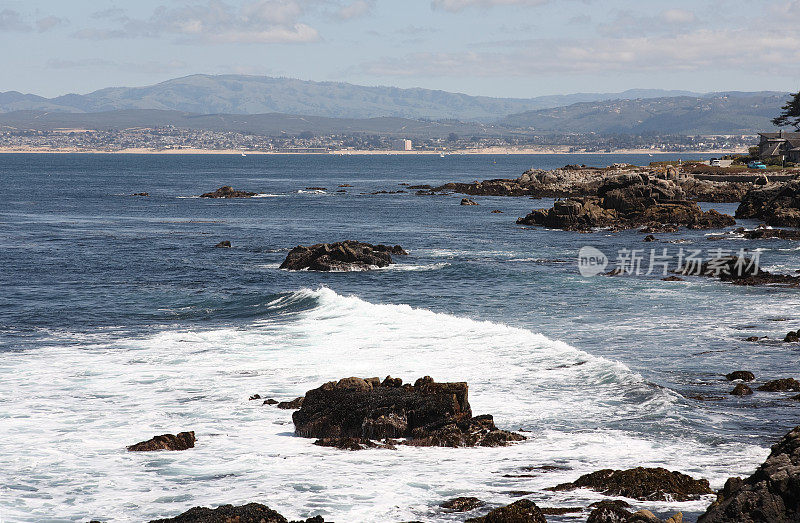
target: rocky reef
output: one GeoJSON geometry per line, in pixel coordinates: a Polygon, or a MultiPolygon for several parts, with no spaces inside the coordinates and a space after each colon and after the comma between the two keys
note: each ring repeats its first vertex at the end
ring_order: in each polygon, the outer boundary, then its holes
{"type": "Polygon", "coordinates": [[[247,198],[255,196],[257,193],[250,192],[238,190],[233,189],[231,186],[224,186],[212,192],[206,193],[200,195],[201,198],[247,198]]]}
{"type": "Polygon", "coordinates": [[[607,227],[615,229],[626,229],[642,227],[652,231],[681,226],[698,229],[720,228],[735,224],[734,218],[711,210],[704,213],[696,203],[687,200],[684,191],[672,181],[652,178],[639,174],[623,174],[606,180],[597,190],[597,197],[571,198],[555,202],[552,208],[536,210],[516,222],[523,225],[538,225],[553,228],[584,231],[600,227],[607,227]]]}
{"type": "Polygon", "coordinates": [[[684,191],[687,199],[694,201],[719,202],[739,202],[754,184],[747,182],[732,182],[701,179],[679,172],[677,168],[669,166],[638,167],[626,164],[615,164],[606,168],[593,168],[584,166],[570,165],[554,170],[531,169],[515,179],[496,179],[466,183],[450,183],[431,189],[434,192],[447,191],[477,196],[520,196],[536,198],[571,198],[596,196],[599,190],[608,180],[621,175],[640,175],[672,181],[684,191]]]}
{"type": "Polygon", "coordinates": [[[317,244],[310,246],[297,246],[290,251],[280,267],[281,269],[296,270],[329,271],[360,271],[367,270],[377,267],[385,267],[394,263],[392,255],[404,255],[408,253],[400,246],[375,245],[349,240],[342,242],[317,244]]]}
{"type": "Polygon", "coordinates": [[[523,499],[506,506],[495,509],[490,512],[486,515],[481,517],[467,519],[465,523],[546,523],[546,519],[543,513],[535,503],[527,499],[523,499]]]}
{"type": "MultiPolygon", "coordinates": [[[[195,507],[173,518],[154,520],[149,523],[290,523],[283,515],[260,503],[250,503],[243,506],[223,505],[214,509],[202,507],[195,507]]],[[[316,516],[302,521],[295,521],[291,523],[325,523],[321,516],[316,516]]]]}
{"type": "Polygon", "coordinates": [[[171,434],[167,434],[156,436],[147,441],[143,441],[127,447],[127,451],[137,452],[141,452],[162,450],[179,451],[189,449],[195,447],[195,434],[193,430],[188,432],[182,432],[175,435],[171,434]]]}
{"type": "Polygon", "coordinates": [[[742,218],[759,219],[772,226],[800,228],[800,179],[788,182],[771,184],[751,189],[744,197],[736,212],[736,218],[742,218]]]}
{"type": "Polygon", "coordinates": [[[699,265],[687,264],[677,270],[678,274],[711,277],[716,277],[723,281],[743,286],[772,285],[786,287],[795,287],[800,286],[800,276],[772,273],[761,269],[755,259],[741,256],[725,256],[703,262],[699,265]]]}
{"type": "Polygon", "coordinates": [[[557,491],[567,491],[582,488],[588,488],[609,496],[619,496],[646,501],[686,501],[699,499],[701,496],[714,493],[710,488],[708,480],[698,480],[684,474],[667,470],[663,468],[639,468],[624,470],[618,470],[606,469],[584,475],[573,482],[561,484],[548,490],[557,491]]]}
{"type": "Polygon", "coordinates": [[[311,438],[319,438],[318,444],[355,450],[371,446],[367,441],[383,440],[388,444],[403,444],[417,446],[467,447],[474,446],[501,446],[526,439],[519,434],[497,429],[491,415],[473,416],[468,400],[468,387],[466,383],[437,383],[430,377],[419,378],[413,385],[405,384],[399,379],[388,377],[382,381],[377,378],[364,379],[352,377],[325,384],[306,393],[300,409],[292,414],[296,435],[311,438]],[[406,438],[402,441],[392,441],[397,438],[406,438]]]}
{"type": "Polygon", "coordinates": [[[718,498],[698,520],[698,523],[795,523],[800,521],[800,427],[796,427],[773,446],[767,459],[748,479],[730,478],[718,494],[718,498]]]}

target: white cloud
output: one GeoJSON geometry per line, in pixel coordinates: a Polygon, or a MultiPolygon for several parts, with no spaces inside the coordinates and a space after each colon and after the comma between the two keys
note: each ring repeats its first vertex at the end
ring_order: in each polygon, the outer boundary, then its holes
{"type": "Polygon", "coordinates": [[[356,0],[340,7],[334,14],[341,20],[351,20],[366,15],[372,11],[375,6],[376,0],[356,0]]]}
{"type": "Polygon", "coordinates": [[[87,28],[73,34],[76,38],[96,39],[174,36],[180,41],[222,43],[302,43],[320,40],[316,29],[300,21],[305,12],[305,6],[315,0],[251,0],[237,7],[218,0],[210,0],[205,3],[193,3],[174,8],[162,6],[156,9],[148,19],[134,19],[116,9],[96,13],[95,18],[110,19],[119,24],[120,28],[87,28]]]}
{"type": "Polygon", "coordinates": [[[470,7],[480,7],[484,8],[500,6],[513,6],[517,5],[528,6],[534,6],[543,5],[550,0],[432,0],[432,8],[453,12],[457,12],[470,7]]]}
{"type": "Polygon", "coordinates": [[[37,20],[36,25],[37,29],[40,33],[45,32],[57,27],[64,25],[68,23],[66,19],[54,16],[48,16],[37,20]]]}
{"type": "Polygon", "coordinates": [[[800,35],[790,31],[766,34],[742,29],[738,30],[703,30],[688,34],[594,39],[538,39],[505,43],[511,50],[490,52],[418,53],[399,58],[387,58],[362,64],[361,68],[363,72],[379,76],[439,77],[517,77],[552,74],[587,74],[594,75],[647,72],[710,71],[742,71],[743,64],[747,64],[747,74],[800,73],[800,35]]]}

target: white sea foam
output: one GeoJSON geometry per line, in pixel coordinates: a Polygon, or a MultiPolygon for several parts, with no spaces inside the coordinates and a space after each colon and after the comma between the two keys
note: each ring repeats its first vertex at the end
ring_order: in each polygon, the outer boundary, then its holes
{"type": "Polygon", "coordinates": [[[582,505],[600,496],[589,492],[552,493],[541,490],[599,468],[660,465],[708,478],[718,488],[727,476],[744,473],[765,457],[765,449],[745,445],[709,446],[681,433],[669,435],[663,430],[681,424],[681,398],[673,392],[653,386],[621,364],[589,354],[530,331],[397,305],[376,305],[323,288],[303,290],[271,300],[265,307],[273,313],[245,328],[224,328],[207,331],[167,330],[144,338],[94,337],[81,346],[56,344],[36,350],[3,354],[0,363],[0,472],[0,515],[10,521],[72,520],[139,521],[172,515],[197,505],[262,502],[292,518],[320,513],[335,521],[462,520],[436,508],[441,501],[460,495],[474,495],[490,502],[511,503],[510,490],[535,490],[531,498],[541,503],[582,505]],[[468,381],[474,413],[492,413],[501,428],[529,430],[529,441],[512,447],[465,449],[417,448],[347,452],[314,446],[310,440],[292,436],[291,413],[246,400],[251,393],[287,400],[330,380],[348,376],[385,376],[389,374],[411,380],[427,374],[441,381],[468,381]],[[160,433],[196,430],[198,447],[187,452],[127,453],[124,446],[160,433]],[[650,419],[657,420],[652,436],[604,423],[650,419]],[[556,464],[570,468],[533,477],[512,478],[522,467],[556,464]],[[624,401],[624,395],[635,395],[640,401],[624,401]],[[731,463],[746,469],[731,471],[731,463]]]}

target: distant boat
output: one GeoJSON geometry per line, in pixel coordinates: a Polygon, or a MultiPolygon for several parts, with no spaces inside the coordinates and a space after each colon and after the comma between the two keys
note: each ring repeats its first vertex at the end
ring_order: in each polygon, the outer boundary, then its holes
{"type": "Polygon", "coordinates": [[[245,152],[241,152],[241,156],[244,157],[246,157],[247,156],[245,152]]]}
{"type": "Polygon", "coordinates": [[[445,154],[443,152],[439,154],[440,158],[445,158],[445,154]]]}

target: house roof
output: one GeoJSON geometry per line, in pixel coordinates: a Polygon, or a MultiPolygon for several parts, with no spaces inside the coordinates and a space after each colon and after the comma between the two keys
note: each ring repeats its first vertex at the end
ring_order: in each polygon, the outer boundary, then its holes
{"type": "Polygon", "coordinates": [[[800,139],[800,132],[790,132],[776,133],[759,133],[759,135],[767,139],[787,139],[791,140],[796,139],[800,139]]]}

